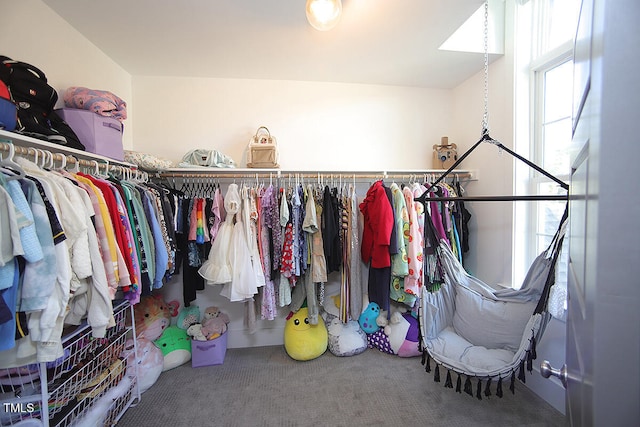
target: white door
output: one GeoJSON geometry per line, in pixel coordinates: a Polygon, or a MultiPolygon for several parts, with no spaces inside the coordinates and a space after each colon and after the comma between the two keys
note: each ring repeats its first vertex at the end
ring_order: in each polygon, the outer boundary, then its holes
{"type": "Polygon", "coordinates": [[[640,426],[640,25],[640,2],[636,0],[584,0],[576,39],[575,60],[573,163],[570,196],[570,255],[566,361],[567,416],[572,426],[640,426]]]}

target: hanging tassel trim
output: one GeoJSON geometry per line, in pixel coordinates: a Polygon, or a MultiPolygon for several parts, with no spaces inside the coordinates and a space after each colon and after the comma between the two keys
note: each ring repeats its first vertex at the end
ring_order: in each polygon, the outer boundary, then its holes
{"type": "Polygon", "coordinates": [[[444,387],[447,388],[453,388],[451,374],[450,370],[448,370],[447,373],[445,382],[444,387]]]}
{"type": "Polygon", "coordinates": [[[426,353],[424,350],[422,353],[421,364],[424,365],[425,365],[426,359],[426,353]]]}
{"type": "Polygon", "coordinates": [[[484,395],[487,397],[491,396],[491,387],[492,379],[490,376],[489,379],[487,381],[484,392],[484,395]]]}
{"type": "Polygon", "coordinates": [[[502,383],[502,377],[499,377],[499,378],[496,391],[496,395],[500,398],[504,397],[503,396],[502,383]]]}
{"type": "Polygon", "coordinates": [[[526,368],[529,373],[532,373],[533,367],[533,360],[532,356],[531,351],[527,351],[526,368]]]}
{"type": "Polygon", "coordinates": [[[515,395],[515,371],[512,371],[511,379],[510,382],[510,386],[509,388],[513,395],[514,393],[515,395]]]}
{"type": "Polygon", "coordinates": [[[464,387],[464,392],[470,395],[471,396],[473,396],[471,381],[470,377],[468,376],[467,376],[464,387]]]}
{"type": "Polygon", "coordinates": [[[476,396],[478,400],[482,400],[482,381],[479,377],[477,385],[476,396]]]}
{"type": "Polygon", "coordinates": [[[525,366],[525,362],[523,359],[520,363],[519,369],[518,378],[521,382],[526,383],[525,366]]]}
{"type": "Polygon", "coordinates": [[[461,375],[459,373],[457,377],[456,387],[455,391],[459,393],[461,393],[461,383],[462,383],[461,379],[461,375]]]}
{"type": "Polygon", "coordinates": [[[434,382],[440,382],[440,376],[439,365],[436,364],[435,370],[434,373],[434,382]]]}
{"type": "Polygon", "coordinates": [[[531,340],[531,357],[533,360],[537,359],[536,344],[536,339],[534,335],[531,340]]]}
{"type": "Polygon", "coordinates": [[[425,369],[426,372],[429,373],[431,372],[430,359],[431,359],[429,355],[427,354],[425,369]]]}

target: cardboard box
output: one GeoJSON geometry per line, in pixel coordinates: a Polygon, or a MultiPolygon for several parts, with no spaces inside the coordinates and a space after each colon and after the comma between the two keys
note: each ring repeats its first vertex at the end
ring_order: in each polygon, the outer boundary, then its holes
{"type": "Polygon", "coordinates": [[[227,340],[228,332],[226,332],[216,339],[204,341],[200,341],[192,340],[192,368],[199,367],[223,364],[227,348],[227,340]]]}
{"type": "Polygon", "coordinates": [[[73,129],[80,141],[85,146],[86,151],[121,161],[124,161],[123,138],[124,125],[118,120],[110,117],[103,116],[88,110],[68,108],[63,108],[56,111],[69,126],[73,129]]]}

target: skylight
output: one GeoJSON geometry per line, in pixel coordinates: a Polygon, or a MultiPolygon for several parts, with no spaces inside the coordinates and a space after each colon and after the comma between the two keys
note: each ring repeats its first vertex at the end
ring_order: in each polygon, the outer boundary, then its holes
{"type": "MultiPolygon", "coordinates": [[[[480,53],[484,53],[484,4],[482,4],[479,9],[460,26],[438,49],[442,50],[480,53]]],[[[504,25],[505,15],[504,11],[505,5],[504,0],[489,0],[488,29],[488,52],[494,54],[504,54],[504,25]]]]}

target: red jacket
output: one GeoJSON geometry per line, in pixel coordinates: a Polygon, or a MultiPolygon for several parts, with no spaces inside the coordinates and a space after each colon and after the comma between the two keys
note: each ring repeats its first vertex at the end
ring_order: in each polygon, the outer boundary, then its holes
{"type": "Polygon", "coordinates": [[[359,206],[360,210],[364,217],[364,227],[361,248],[361,256],[364,262],[371,263],[371,267],[378,268],[390,267],[391,263],[389,248],[392,229],[394,225],[394,219],[392,207],[387,197],[382,181],[377,181],[370,187],[364,200],[359,206]]]}

